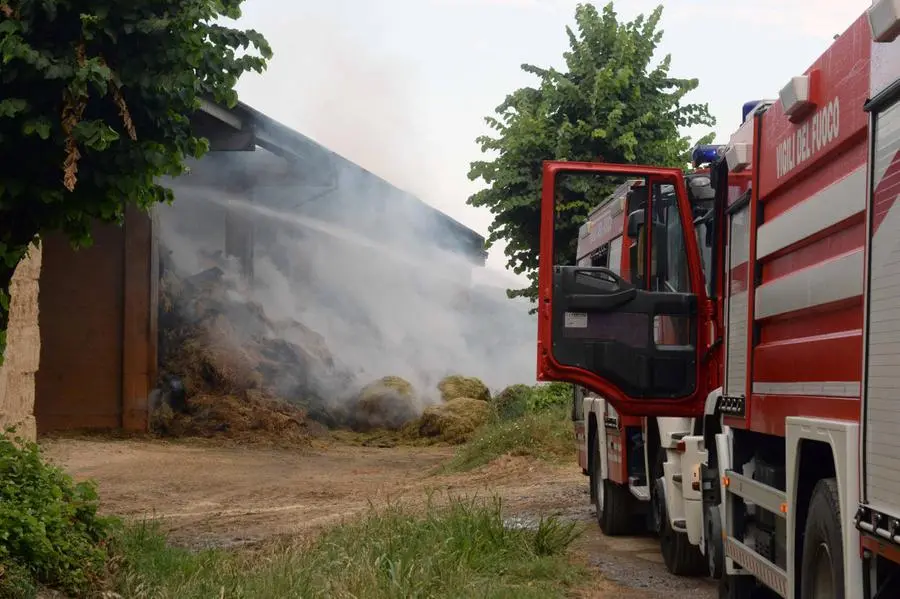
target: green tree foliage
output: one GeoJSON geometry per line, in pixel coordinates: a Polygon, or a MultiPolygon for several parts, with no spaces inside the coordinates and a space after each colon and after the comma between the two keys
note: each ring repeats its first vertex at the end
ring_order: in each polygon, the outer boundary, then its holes
{"type": "MultiPolygon", "coordinates": [[[[508,291],[509,296],[535,299],[540,223],[541,164],[544,160],[601,161],[612,163],[636,163],[663,166],[683,166],[688,162],[691,143],[679,130],[687,126],[716,124],[706,105],[686,103],[684,97],[698,86],[698,80],[670,77],[670,55],[656,62],[655,53],[664,32],[659,29],[663,6],[658,7],[647,17],[640,15],[630,22],[620,23],[611,2],[600,12],[591,4],[578,4],[575,15],[577,32],[567,27],[570,49],[564,55],[566,71],[524,64],[521,69],[539,78],[539,86],[521,88],[510,94],[486,121],[496,134],[478,138],[483,153],[494,154],[494,159],[472,162],[469,179],[481,179],[489,186],[468,198],[469,205],[489,208],[494,216],[487,243],[506,240],[507,265],[518,274],[527,274],[532,283],[528,288],[508,291]]],[[[605,190],[589,189],[584,179],[568,181],[565,196],[558,204],[556,244],[561,261],[573,260],[578,228],[605,190]]],[[[699,141],[706,144],[711,135],[699,141]]]]}
{"type": "Polygon", "coordinates": [[[185,157],[201,157],[208,149],[207,142],[192,135],[189,118],[204,97],[232,107],[237,100],[234,86],[243,72],[263,70],[272,51],[264,38],[252,29],[244,31],[221,25],[221,17],[239,18],[242,0],[93,0],[75,3],[68,0],[0,0],[0,287],[0,361],[5,343],[11,275],[31,244],[44,232],[63,231],[76,246],[89,244],[93,222],[121,223],[127,203],[143,208],[174,199],[171,191],[159,184],[159,177],[183,174],[185,157]]]}

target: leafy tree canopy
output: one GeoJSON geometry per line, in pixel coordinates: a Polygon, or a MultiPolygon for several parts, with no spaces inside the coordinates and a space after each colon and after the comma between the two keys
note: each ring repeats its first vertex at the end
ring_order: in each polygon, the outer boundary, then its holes
{"type": "Polygon", "coordinates": [[[159,177],[183,174],[185,157],[200,157],[208,150],[207,142],[192,135],[189,118],[204,97],[232,107],[238,101],[234,87],[240,75],[249,70],[262,72],[272,51],[264,38],[254,30],[240,30],[221,25],[221,17],[239,18],[241,0],[0,0],[0,287],[0,361],[5,343],[11,275],[31,244],[44,232],[63,231],[76,246],[89,244],[93,222],[120,223],[127,203],[146,209],[157,202],[172,201],[173,193],[159,184],[159,177]]]}
{"type": "MultiPolygon", "coordinates": [[[[664,33],[659,27],[663,6],[659,6],[647,17],[640,15],[630,22],[620,23],[611,1],[600,13],[592,4],[578,4],[575,15],[577,32],[567,27],[570,49],[564,55],[565,71],[524,64],[521,69],[539,78],[539,85],[514,90],[486,121],[495,134],[478,138],[483,152],[495,155],[494,159],[472,162],[469,179],[482,179],[488,186],[467,199],[469,205],[489,208],[494,216],[487,242],[506,241],[507,265],[518,274],[527,274],[532,284],[528,288],[507,291],[509,296],[535,299],[540,225],[541,168],[543,160],[602,161],[612,163],[636,163],[660,166],[682,166],[689,162],[690,139],[682,135],[679,129],[696,125],[712,126],[716,123],[705,104],[685,103],[685,96],[698,87],[698,79],[680,79],[669,76],[671,56],[655,61],[655,53],[664,33]]],[[[570,262],[574,256],[578,229],[599,196],[573,182],[564,201],[558,205],[556,243],[561,260],[570,262]]],[[[712,134],[698,141],[709,143],[712,134]]]]}

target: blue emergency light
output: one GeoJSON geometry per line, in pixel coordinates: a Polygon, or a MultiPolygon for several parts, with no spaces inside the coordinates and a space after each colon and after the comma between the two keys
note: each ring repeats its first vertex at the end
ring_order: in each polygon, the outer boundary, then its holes
{"type": "Polygon", "coordinates": [[[744,102],[742,109],[742,123],[746,121],[748,116],[763,100],[755,100],[755,101],[744,102]]]}
{"type": "Polygon", "coordinates": [[[702,164],[706,164],[714,162],[722,155],[724,146],[720,145],[697,145],[692,152],[692,162],[694,167],[697,168],[702,164]]]}

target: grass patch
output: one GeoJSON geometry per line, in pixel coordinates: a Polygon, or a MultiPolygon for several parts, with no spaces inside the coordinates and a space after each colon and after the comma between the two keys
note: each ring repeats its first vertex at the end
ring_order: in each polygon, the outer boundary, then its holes
{"type": "Polygon", "coordinates": [[[344,598],[391,599],[427,597],[544,598],[566,597],[566,591],[584,579],[584,571],[566,558],[567,549],[580,532],[574,524],[566,524],[554,519],[543,520],[532,530],[505,527],[498,501],[492,504],[456,499],[443,506],[432,506],[422,515],[399,506],[371,512],[362,519],[335,527],[310,543],[281,545],[244,553],[210,550],[195,552],[167,546],[164,537],[150,525],[130,527],[122,540],[123,563],[116,577],[116,591],[131,599],[256,598],[344,598]]]}
{"type": "Polygon", "coordinates": [[[463,472],[482,466],[504,455],[525,456],[551,460],[571,459],[575,452],[574,432],[567,407],[554,406],[541,411],[526,413],[522,416],[509,420],[496,419],[481,429],[469,443],[460,447],[453,458],[441,468],[443,472],[463,472]]]}

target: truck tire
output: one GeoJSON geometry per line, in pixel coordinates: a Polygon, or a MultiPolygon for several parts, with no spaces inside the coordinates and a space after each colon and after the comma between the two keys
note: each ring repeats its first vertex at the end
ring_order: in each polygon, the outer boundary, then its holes
{"type": "Polygon", "coordinates": [[[631,534],[633,530],[632,497],[629,489],[606,478],[603,482],[603,509],[600,527],[604,534],[608,536],[618,536],[631,534]]]}
{"type": "Polygon", "coordinates": [[[810,501],[804,535],[801,574],[801,599],[845,599],[842,530],[839,497],[836,478],[822,479],[815,485],[810,501]]]}
{"type": "Polygon", "coordinates": [[[592,498],[596,511],[597,520],[602,532],[608,536],[617,536],[628,534],[631,530],[631,495],[629,490],[603,477],[599,447],[595,435],[593,445],[593,464],[590,478],[592,498]]]}
{"type": "Polygon", "coordinates": [[[686,533],[674,529],[671,524],[665,499],[664,464],[664,450],[660,449],[654,462],[651,496],[652,527],[657,528],[661,551],[666,566],[670,573],[679,576],[700,576],[708,574],[709,566],[706,557],[701,553],[699,548],[691,544],[686,533]]]}
{"type": "MultiPolygon", "coordinates": [[[[686,533],[675,530],[671,524],[666,504],[661,502],[662,511],[659,515],[660,521],[660,530],[659,534],[661,551],[667,568],[673,575],[694,577],[708,574],[709,567],[706,557],[700,552],[699,548],[691,544],[686,533]]],[[[661,479],[656,479],[655,484],[663,486],[665,482],[661,479]]],[[[658,489],[659,497],[665,497],[663,489],[658,489]]]]}

